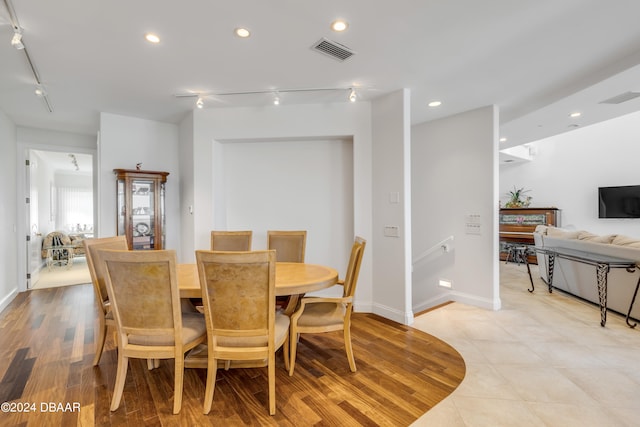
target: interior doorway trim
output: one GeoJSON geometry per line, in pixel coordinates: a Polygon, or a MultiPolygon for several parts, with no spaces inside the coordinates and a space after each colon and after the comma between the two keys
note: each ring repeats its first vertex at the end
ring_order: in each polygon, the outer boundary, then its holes
{"type": "Polygon", "coordinates": [[[98,172],[97,149],[90,147],[70,145],[49,144],[22,142],[17,142],[17,198],[16,202],[18,219],[16,229],[18,256],[17,255],[18,292],[22,292],[28,290],[28,280],[27,276],[28,270],[27,262],[28,256],[27,236],[30,236],[31,225],[27,223],[27,199],[30,195],[30,188],[28,188],[26,176],[27,172],[26,167],[26,161],[30,150],[87,154],[92,156],[92,169],[93,209],[94,233],[99,233],[98,227],[99,198],[97,192],[98,191],[97,180],[98,172]]]}

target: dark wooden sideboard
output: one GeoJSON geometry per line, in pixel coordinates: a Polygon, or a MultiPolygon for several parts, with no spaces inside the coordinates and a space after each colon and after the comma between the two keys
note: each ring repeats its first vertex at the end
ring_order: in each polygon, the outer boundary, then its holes
{"type": "MultiPolygon", "coordinates": [[[[510,244],[523,245],[534,245],[533,233],[538,225],[548,225],[560,227],[560,209],[553,207],[548,207],[532,208],[528,208],[501,208],[499,214],[499,230],[500,252],[500,259],[505,260],[507,256],[507,248],[510,244]]],[[[537,262],[534,252],[528,258],[529,263],[536,264],[537,262]]]]}

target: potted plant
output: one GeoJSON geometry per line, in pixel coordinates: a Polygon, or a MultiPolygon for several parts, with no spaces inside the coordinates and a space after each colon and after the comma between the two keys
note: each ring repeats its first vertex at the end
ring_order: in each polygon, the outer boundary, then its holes
{"type": "Polygon", "coordinates": [[[509,191],[507,194],[509,198],[505,205],[506,208],[512,208],[527,207],[530,205],[532,197],[530,196],[525,196],[525,194],[531,190],[526,190],[523,188],[519,188],[519,189],[514,186],[513,190],[509,191]]]}

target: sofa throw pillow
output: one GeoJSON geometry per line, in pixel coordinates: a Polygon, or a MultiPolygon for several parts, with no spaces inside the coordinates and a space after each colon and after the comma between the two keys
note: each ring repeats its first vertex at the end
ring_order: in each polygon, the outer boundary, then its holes
{"type": "Polygon", "coordinates": [[[578,236],[577,238],[580,240],[585,240],[598,236],[595,234],[587,231],[581,230],[583,231],[579,231],[578,236]]]}
{"type": "Polygon", "coordinates": [[[612,241],[611,243],[617,245],[633,247],[640,247],[640,239],[630,237],[622,235],[617,235],[612,241]]]}
{"type": "Polygon", "coordinates": [[[618,235],[598,235],[585,231],[581,231],[578,236],[578,240],[584,240],[593,242],[598,243],[603,243],[610,244],[618,235]]]}
{"type": "Polygon", "coordinates": [[[578,237],[579,231],[572,231],[564,230],[557,228],[553,227],[549,227],[547,230],[547,236],[556,238],[569,239],[577,239],[578,237]]]}

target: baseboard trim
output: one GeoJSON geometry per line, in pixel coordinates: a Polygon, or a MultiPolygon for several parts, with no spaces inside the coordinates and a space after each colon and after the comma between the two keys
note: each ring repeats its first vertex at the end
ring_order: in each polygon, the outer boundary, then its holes
{"type": "Polygon", "coordinates": [[[18,289],[14,288],[1,300],[0,301],[0,313],[14,300],[18,293],[18,289]]]}

